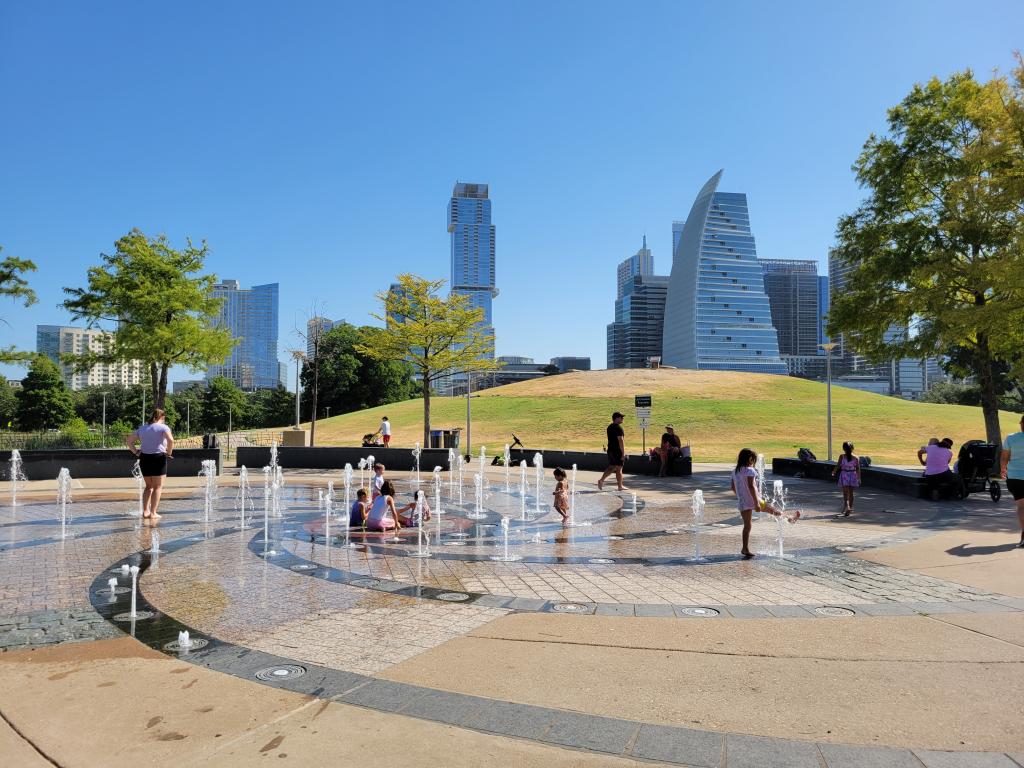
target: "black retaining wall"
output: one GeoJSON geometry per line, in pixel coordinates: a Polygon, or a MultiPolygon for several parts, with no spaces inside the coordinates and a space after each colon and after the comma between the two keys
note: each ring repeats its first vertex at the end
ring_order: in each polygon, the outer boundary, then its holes
{"type": "MultiPolygon", "coordinates": [[[[918,498],[928,498],[928,490],[921,472],[894,468],[870,467],[861,467],[861,481],[863,486],[899,493],[918,498]]],[[[795,458],[772,458],[772,474],[794,476],[799,474],[804,477],[835,482],[831,475],[836,462],[820,461],[805,463],[795,458]]]]}
{"type": "MultiPolygon", "coordinates": [[[[130,476],[136,458],[125,448],[113,449],[87,449],[29,450],[21,451],[22,469],[29,480],[56,479],[61,468],[66,467],[73,478],[110,478],[130,476]]],[[[220,451],[201,449],[174,449],[172,458],[168,460],[168,477],[198,476],[203,460],[216,460],[219,474],[221,466],[220,451]]],[[[6,481],[11,451],[0,451],[0,475],[6,481]]]]}

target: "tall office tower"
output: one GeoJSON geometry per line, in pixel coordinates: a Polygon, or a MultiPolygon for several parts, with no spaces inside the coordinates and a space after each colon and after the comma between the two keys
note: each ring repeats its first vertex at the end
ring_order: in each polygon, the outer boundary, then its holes
{"type": "Polygon", "coordinates": [[[828,312],[830,307],[829,278],[827,275],[819,275],[817,279],[818,281],[818,345],[819,343],[818,355],[825,355],[825,350],[821,349],[820,345],[830,341],[827,331],[828,312]]]}
{"type": "Polygon", "coordinates": [[[306,351],[307,359],[314,360],[316,352],[315,349],[318,334],[322,338],[323,334],[330,330],[336,325],[343,321],[336,322],[324,317],[318,316],[314,316],[307,321],[306,332],[306,343],[307,347],[306,351]]]}
{"type": "Polygon", "coordinates": [[[493,334],[492,301],[498,294],[495,278],[495,228],[491,221],[491,201],[488,196],[488,184],[455,183],[448,207],[448,231],[451,235],[451,292],[468,296],[472,306],[483,310],[483,327],[486,332],[493,334]]]}
{"type": "Polygon", "coordinates": [[[674,255],[665,309],[662,364],[683,368],[785,374],[788,370],[780,357],[778,341],[750,226],[746,195],[741,193],[725,193],[716,191],[722,175],[720,170],[701,189],[682,228],[673,224],[674,255]]]}
{"type": "Polygon", "coordinates": [[[644,235],[642,248],[634,255],[626,259],[617,266],[617,299],[621,299],[625,295],[626,287],[632,284],[632,278],[639,276],[643,277],[654,275],[654,264],[652,254],[646,243],[646,235],[644,235]]]}
{"type": "Polygon", "coordinates": [[[207,381],[219,376],[228,378],[241,388],[247,390],[276,388],[281,381],[278,356],[278,313],[279,287],[277,283],[254,286],[250,289],[241,289],[238,280],[224,280],[213,287],[213,295],[224,299],[218,322],[220,326],[229,330],[233,338],[238,340],[224,364],[210,366],[206,374],[207,381]]]}
{"type": "MultiPolygon", "coordinates": [[[[834,249],[830,249],[828,255],[829,305],[831,307],[836,297],[843,292],[852,268],[849,264],[838,255],[834,249]]],[[[833,359],[833,370],[841,372],[846,371],[856,371],[858,367],[863,368],[866,364],[863,356],[855,355],[844,334],[840,333],[832,340],[838,344],[832,353],[833,359]]]]}
{"type": "Polygon", "coordinates": [[[644,368],[649,366],[651,357],[662,357],[662,333],[669,282],[668,276],[637,275],[625,286],[624,293],[615,303],[615,320],[607,326],[607,368],[644,368]]]}
{"type": "Polygon", "coordinates": [[[95,365],[86,372],[76,373],[72,366],[61,362],[60,354],[82,354],[88,352],[103,352],[112,335],[108,331],[53,325],[37,325],[36,351],[47,356],[61,368],[63,378],[67,387],[75,391],[92,386],[129,386],[143,383],[144,366],[139,360],[117,363],[95,365]]]}
{"type": "Polygon", "coordinates": [[[780,355],[817,355],[820,319],[818,289],[817,263],[811,260],[760,259],[764,283],[764,288],[769,300],[772,322],[777,332],[780,355]]]}

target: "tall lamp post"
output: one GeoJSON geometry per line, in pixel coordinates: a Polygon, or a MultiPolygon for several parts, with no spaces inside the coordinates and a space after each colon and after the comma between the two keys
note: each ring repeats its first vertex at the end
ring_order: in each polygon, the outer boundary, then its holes
{"type": "Polygon", "coordinates": [[[827,434],[828,460],[832,462],[833,456],[832,433],[831,381],[831,358],[832,350],[838,345],[834,341],[818,345],[821,349],[825,350],[827,360],[826,364],[827,372],[827,434]]]}
{"type": "Polygon", "coordinates": [[[465,454],[470,457],[472,456],[471,447],[471,398],[480,396],[472,394],[472,374],[470,371],[467,375],[466,406],[466,441],[465,454]]]}
{"type": "Polygon", "coordinates": [[[302,363],[306,358],[305,352],[297,349],[291,351],[292,358],[296,361],[296,385],[295,408],[295,430],[301,429],[300,422],[300,389],[301,391],[300,376],[302,363]]]}

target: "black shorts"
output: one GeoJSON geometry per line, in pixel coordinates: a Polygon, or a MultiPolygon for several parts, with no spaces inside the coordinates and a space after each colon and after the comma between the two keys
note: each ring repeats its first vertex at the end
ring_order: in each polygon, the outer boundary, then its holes
{"type": "Polygon", "coordinates": [[[162,453],[152,454],[140,453],[139,458],[141,472],[144,477],[166,476],[167,472],[167,455],[162,453]]]}
{"type": "Polygon", "coordinates": [[[1019,500],[1024,499],[1024,479],[1018,479],[1008,478],[1006,481],[1007,491],[1013,496],[1014,500],[1019,500]]]}
{"type": "Polygon", "coordinates": [[[609,466],[616,467],[622,467],[624,462],[622,454],[612,451],[608,451],[607,454],[608,462],[609,466]]]}

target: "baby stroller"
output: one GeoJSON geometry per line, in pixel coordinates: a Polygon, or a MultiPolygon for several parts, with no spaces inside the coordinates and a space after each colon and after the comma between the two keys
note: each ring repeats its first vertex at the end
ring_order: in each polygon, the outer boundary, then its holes
{"type": "Polygon", "coordinates": [[[960,480],[963,498],[971,493],[988,491],[994,503],[1001,499],[1001,488],[999,482],[990,478],[996,473],[999,450],[999,446],[980,440],[972,440],[963,444],[959,451],[956,466],[956,472],[960,480]]]}

